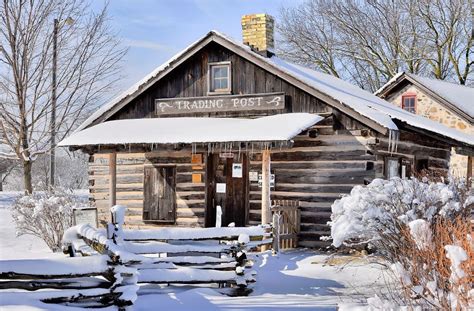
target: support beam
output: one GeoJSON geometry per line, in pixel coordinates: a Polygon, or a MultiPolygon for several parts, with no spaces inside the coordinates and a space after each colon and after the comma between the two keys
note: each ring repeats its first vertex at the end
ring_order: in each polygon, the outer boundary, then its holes
{"type": "Polygon", "coordinates": [[[262,151],[262,189],[261,212],[261,218],[262,224],[268,224],[272,222],[272,219],[270,207],[270,165],[271,161],[270,156],[270,150],[267,149],[262,151]]]}
{"type": "Polygon", "coordinates": [[[109,156],[109,199],[110,207],[115,206],[116,204],[116,153],[110,153],[109,156]]]}

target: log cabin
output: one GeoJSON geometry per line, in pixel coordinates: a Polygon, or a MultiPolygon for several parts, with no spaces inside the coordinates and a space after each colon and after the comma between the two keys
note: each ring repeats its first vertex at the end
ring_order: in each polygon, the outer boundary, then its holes
{"type": "Polygon", "coordinates": [[[100,220],[106,222],[111,204],[127,205],[126,226],[136,228],[167,226],[204,227],[236,225],[243,226],[271,222],[271,200],[297,201],[300,209],[298,244],[304,247],[322,247],[328,245],[319,238],[329,234],[328,225],[333,201],[351,190],[354,186],[370,182],[373,178],[410,177],[420,168],[447,173],[451,147],[458,147],[472,153],[474,145],[473,137],[401,109],[368,92],[338,78],[284,60],[274,55],[273,18],[265,14],[255,14],[242,17],[243,44],[217,31],[211,31],[89,117],[74,133],[59,144],[89,154],[89,179],[91,202],[98,209],[100,220]]]}

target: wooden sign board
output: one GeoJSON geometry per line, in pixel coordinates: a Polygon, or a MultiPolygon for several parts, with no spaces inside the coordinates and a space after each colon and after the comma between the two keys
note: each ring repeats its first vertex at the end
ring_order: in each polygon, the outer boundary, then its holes
{"type": "Polygon", "coordinates": [[[98,213],[96,208],[74,208],[73,211],[74,224],[76,225],[83,224],[88,224],[92,226],[97,228],[98,226],[98,213]]]}
{"type": "Polygon", "coordinates": [[[233,158],[234,156],[234,154],[230,152],[228,153],[220,153],[219,156],[221,158],[233,158]]]}
{"type": "Polygon", "coordinates": [[[176,115],[190,113],[224,112],[259,110],[277,110],[285,108],[285,98],[284,93],[267,93],[263,94],[241,95],[214,96],[185,98],[177,98],[155,99],[155,113],[157,116],[164,115],[176,115]]]}
{"type": "Polygon", "coordinates": [[[192,173],[192,183],[201,183],[202,181],[202,174],[200,173],[192,173]]]}
{"type": "Polygon", "coordinates": [[[195,170],[201,170],[203,168],[202,165],[203,163],[202,154],[193,154],[191,160],[192,165],[193,163],[192,169],[195,170]]]}

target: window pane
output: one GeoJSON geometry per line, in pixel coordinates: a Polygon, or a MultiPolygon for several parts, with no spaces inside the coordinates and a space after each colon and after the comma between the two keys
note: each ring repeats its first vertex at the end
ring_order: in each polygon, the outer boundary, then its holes
{"type": "Polygon", "coordinates": [[[227,90],[229,89],[229,78],[230,66],[228,65],[211,65],[211,69],[210,71],[211,77],[210,81],[211,81],[210,91],[227,90]]]}
{"type": "Polygon", "coordinates": [[[414,113],[416,113],[415,104],[415,100],[417,99],[413,96],[405,97],[403,97],[403,99],[402,108],[407,111],[414,113]]]}
{"type": "Polygon", "coordinates": [[[214,79],[214,89],[221,89],[221,80],[219,79],[214,79]]]}
{"type": "Polygon", "coordinates": [[[215,71],[214,76],[215,77],[217,78],[222,77],[222,68],[220,67],[215,67],[215,71]]]}
{"type": "Polygon", "coordinates": [[[223,89],[227,89],[228,87],[228,80],[226,79],[222,79],[220,80],[221,82],[221,88],[223,89]]]}
{"type": "Polygon", "coordinates": [[[221,68],[222,72],[222,77],[223,77],[227,78],[228,76],[228,70],[229,66],[225,66],[221,68]]]}

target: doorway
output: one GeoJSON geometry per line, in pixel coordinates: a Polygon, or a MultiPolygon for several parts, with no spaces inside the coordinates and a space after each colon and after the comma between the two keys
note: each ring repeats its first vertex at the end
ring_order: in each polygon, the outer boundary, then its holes
{"type": "Polygon", "coordinates": [[[144,222],[170,223],[174,223],[176,219],[176,166],[144,166],[144,195],[143,218],[144,222]]]}
{"type": "Polygon", "coordinates": [[[226,153],[222,154],[211,154],[207,156],[206,167],[206,204],[205,223],[206,227],[216,227],[216,218],[217,206],[220,206],[222,211],[221,220],[221,226],[225,227],[234,222],[236,226],[246,226],[248,223],[249,199],[249,176],[248,172],[249,164],[249,160],[247,154],[243,153],[239,154],[226,153]]]}

